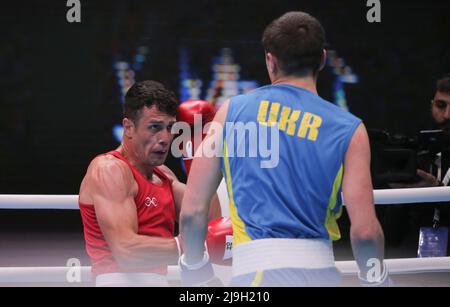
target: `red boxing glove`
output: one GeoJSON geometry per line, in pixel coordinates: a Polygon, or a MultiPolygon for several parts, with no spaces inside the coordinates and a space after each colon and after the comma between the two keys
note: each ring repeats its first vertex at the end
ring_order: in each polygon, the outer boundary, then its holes
{"type": "Polygon", "coordinates": [[[205,125],[213,120],[216,112],[215,106],[211,103],[203,100],[189,100],[181,103],[178,108],[177,121],[186,122],[191,128],[191,140],[183,142],[183,160],[186,171],[189,176],[190,167],[191,167],[192,160],[196,150],[205,136],[202,130],[205,125]],[[195,114],[202,120],[195,121],[195,114]]]}
{"type": "Polygon", "coordinates": [[[191,126],[194,126],[195,122],[194,119],[194,115],[197,114],[202,116],[202,120],[201,122],[203,127],[207,123],[213,120],[216,112],[215,106],[211,103],[207,101],[201,100],[188,100],[181,103],[178,107],[177,120],[182,121],[187,123],[191,126]]]}
{"type": "MultiPolygon", "coordinates": [[[[215,264],[224,265],[232,265],[232,246],[233,234],[231,218],[227,217],[219,217],[209,222],[206,237],[206,242],[205,244],[207,252],[209,256],[209,261],[215,264]]],[[[174,238],[177,244],[179,255],[180,257],[183,253],[183,245],[180,234],[174,238]]]]}
{"type": "Polygon", "coordinates": [[[220,217],[213,220],[208,223],[208,228],[206,238],[206,244],[208,252],[210,257],[210,262],[221,265],[231,265],[232,259],[232,244],[233,234],[231,218],[227,217],[220,217]]]}

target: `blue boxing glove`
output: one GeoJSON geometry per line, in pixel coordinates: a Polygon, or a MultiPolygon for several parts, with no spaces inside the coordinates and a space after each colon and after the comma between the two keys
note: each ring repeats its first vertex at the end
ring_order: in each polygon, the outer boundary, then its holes
{"type": "Polygon", "coordinates": [[[184,286],[202,286],[213,280],[215,278],[214,271],[212,265],[209,261],[209,254],[205,251],[202,261],[198,263],[190,265],[186,264],[184,260],[184,253],[179,259],[179,265],[181,273],[181,281],[184,286]]]}
{"type": "Polygon", "coordinates": [[[358,274],[358,278],[362,287],[389,287],[393,286],[392,280],[389,277],[388,270],[386,266],[385,262],[383,262],[383,266],[381,274],[378,274],[379,276],[374,275],[374,276],[367,274],[367,278],[362,277],[360,271],[358,274]]]}

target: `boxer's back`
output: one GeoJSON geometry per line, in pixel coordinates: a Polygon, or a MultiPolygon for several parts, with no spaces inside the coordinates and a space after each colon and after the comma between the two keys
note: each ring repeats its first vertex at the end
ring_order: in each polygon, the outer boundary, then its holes
{"type": "Polygon", "coordinates": [[[277,145],[271,138],[269,130],[267,137],[271,154],[279,154],[276,166],[264,168],[263,163],[269,159],[261,154],[263,136],[258,134],[258,149],[256,157],[248,157],[255,143],[249,134],[238,140],[231,130],[225,129],[225,151],[222,166],[227,182],[230,197],[235,237],[235,246],[250,240],[269,238],[307,238],[336,239],[340,236],[336,221],[340,211],[340,191],[344,156],[354,131],[361,121],[351,114],[322,99],[309,91],[290,85],[272,85],[260,88],[248,94],[235,97],[230,101],[226,122],[241,122],[246,125],[254,122],[258,128],[265,126],[276,126],[278,139],[278,152],[271,148],[277,145]],[[236,157],[243,152],[242,146],[245,146],[246,157],[236,157]]]}

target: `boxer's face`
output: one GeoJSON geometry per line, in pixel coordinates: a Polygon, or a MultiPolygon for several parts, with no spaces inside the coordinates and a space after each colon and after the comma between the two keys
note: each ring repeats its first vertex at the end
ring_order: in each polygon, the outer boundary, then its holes
{"type": "Polygon", "coordinates": [[[173,137],[171,133],[171,128],[176,121],[175,117],[161,112],[154,106],[150,107],[152,108],[144,107],[138,120],[131,132],[132,134],[134,149],[139,160],[151,166],[157,166],[163,164],[167,157],[173,137]]]}
{"type": "Polygon", "coordinates": [[[450,94],[437,91],[434,98],[432,102],[432,115],[435,121],[439,126],[443,125],[447,125],[450,121],[450,94]]]}

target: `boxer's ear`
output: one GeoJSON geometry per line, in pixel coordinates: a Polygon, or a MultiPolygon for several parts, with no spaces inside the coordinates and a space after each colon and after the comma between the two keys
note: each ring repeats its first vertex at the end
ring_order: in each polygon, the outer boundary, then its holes
{"type": "Polygon", "coordinates": [[[130,119],[125,117],[122,122],[124,130],[124,134],[123,136],[128,138],[131,139],[135,129],[135,123],[130,119]]]}
{"type": "Polygon", "coordinates": [[[266,58],[266,65],[269,76],[271,80],[272,81],[273,81],[278,71],[278,63],[277,59],[272,53],[268,52],[266,54],[265,60],[266,58]]]}
{"type": "Polygon", "coordinates": [[[319,69],[319,71],[322,71],[324,68],[326,64],[327,58],[327,53],[326,49],[323,49],[321,59],[321,63],[319,69]]]}

